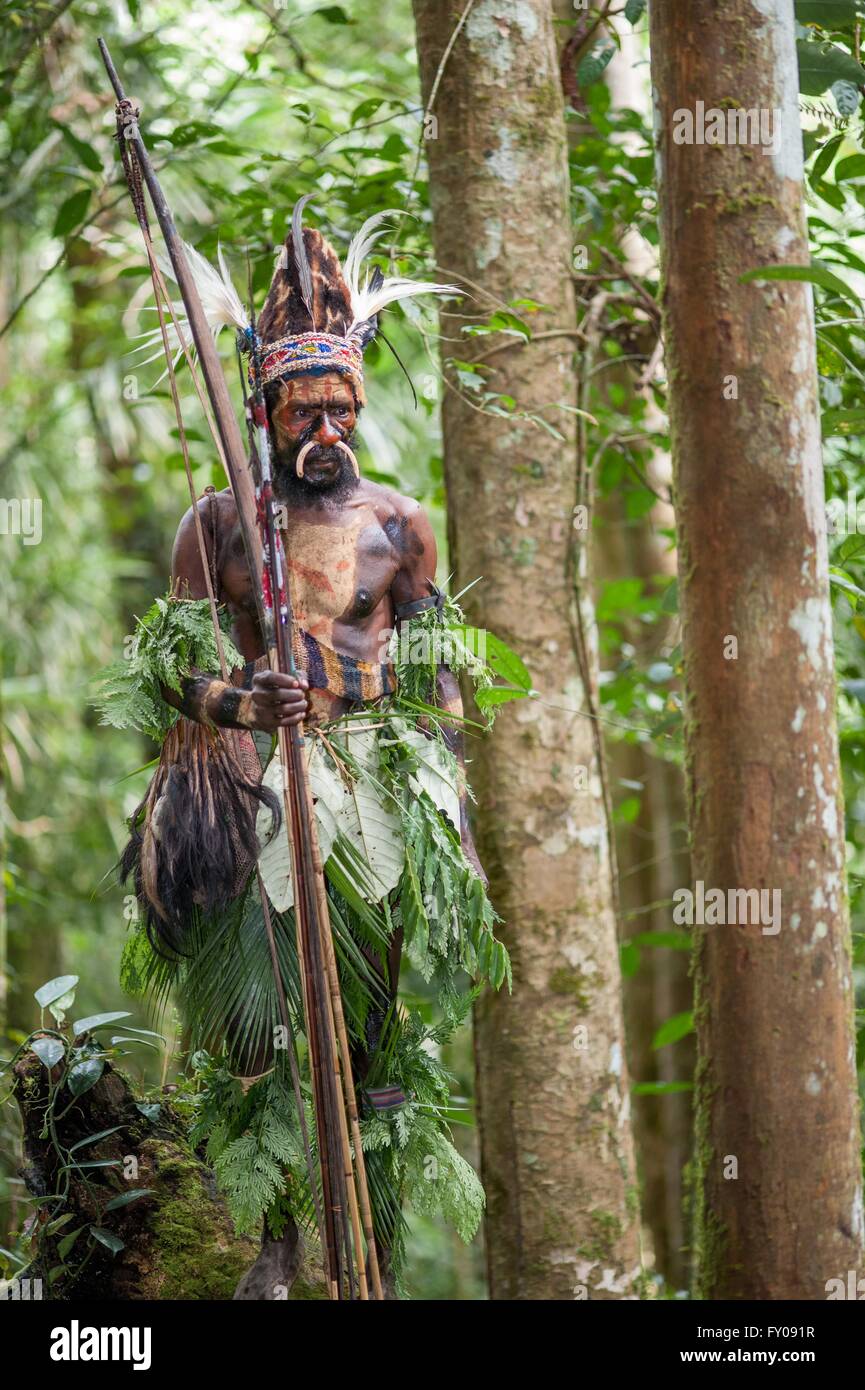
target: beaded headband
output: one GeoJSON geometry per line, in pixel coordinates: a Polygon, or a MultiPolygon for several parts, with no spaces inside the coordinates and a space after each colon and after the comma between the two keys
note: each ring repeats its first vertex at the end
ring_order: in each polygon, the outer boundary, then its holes
{"type": "Polygon", "coordinates": [[[262,384],[303,374],[320,374],[330,371],[341,372],[361,387],[363,375],[363,354],[353,339],[322,332],[312,332],[296,335],[289,335],[262,346],[261,375],[262,384]]]}

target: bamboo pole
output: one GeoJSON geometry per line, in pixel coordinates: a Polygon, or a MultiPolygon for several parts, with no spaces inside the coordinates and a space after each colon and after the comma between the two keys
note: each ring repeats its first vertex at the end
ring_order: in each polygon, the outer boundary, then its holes
{"type": "MultiPolygon", "coordinates": [[[[322,925],[322,934],[331,1005],[343,1064],[341,1080],[354,1146],[359,1201],[367,1247],[374,1298],[381,1301],[383,1294],[371,1210],[354,1083],[352,1072],[347,1031],[339,986],[337,963],[330,930],[323,871],[314,880],[319,892],[324,895],[324,902],[319,914],[322,925]]],[[[316,839],[314,850],[320,866],[320,850],[316,839]]],[[[311,794],[307,780],[307,791],[310,796],[310,808],[312,812],[311,794]]]]}
{"type": "MultiPolygon", "coordinates": [[[[298,844],[299,819],[295,805],[297,782],[292,773],[292,758],[289,731],[281,726],[278,736],[283,778],[283,802],[287,836],[291,853],[297,949],[303,990],[318,1141],[318,1153],[324,1193],[331,1193],[331,1156],[327,1120],[331,1118],[333,1108],[328,1102],[325,1078],[326,1059],[322,1058],[323,1042],[326,1050],[332,1050],[334,1040],[321,1038],[313,1020],[321,1018],[315,993],[308,903],[305,896],[308,882],[302,867],[303,849],[298,844]]],[[[333,1201],[326,1201],[324,1210],[325,1226],[321,1233],[328,1273],[329,1292],[332,1299],[341,1298],[338,1249],[339,1212],[334,1209],[333,1201]]]]}

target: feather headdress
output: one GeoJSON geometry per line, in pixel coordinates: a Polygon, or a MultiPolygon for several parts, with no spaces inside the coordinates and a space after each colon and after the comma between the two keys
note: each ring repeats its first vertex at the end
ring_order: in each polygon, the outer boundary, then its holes
{"type": "Polygon", "coordinates": [[[350,380],[361,405],[363,401],[363,352],[375,336],[381,311],[393,302],[425,294],[459,294],[457,287],[448,284],[385,276],[379,268],[364,272],[364,264],[384,231],[383,222],[392,215],[391,209],[368,218],[350,242],[343,266],[329,242],[316,230],[302,228],[302,213],[310,194],[295,205],[290,232],[280,252],[269,292],[259,320],[262,379],[267,382],[313,372],[338,371],[350,380]]]}
{"type": "Polygon", "coordinates": [[[459,288],[449,284],[427,281],[417,281],[404,277],[387,277],[377,268],[361,279],[363,264],[386,229],[374,230],[395,210],[389,210],[370,216],[349,244],[343,272],[348,288],[352,311],[352,319],[347,336],[364,337],[368,342],[376,331],[378,315],[385,307],[400,300],[425,294],[460,294],[459,288]]]}
{"type": "MultiPolygon", "coordinates": [[[[350,242],[343,267],[334,249],[318,230],[302,227],[303,211],[312,194],[299,199],[293,211],[290,231],[278,255],[271,284],[257,324],[263,383],[305,374],[338,371],[352,382],[359,404],[363,404],[363,350],[374,340],[382,310],[396,302],[426,294],[460,294],[459,288],[449,284],[384,275],[380,269],[364,270],[364,264],[386,229],[382,224],[395,210],[380,212],[367,219],[350,242]]],[[[227,326],[248,334],[249,319],[229,275],[222,249],[218,247],[218,270],[190,245],[183,244],[213,337],[227,326]]],[[[159,329],[144,335],[140,350],[156,349],[148,361],[157,356],[162,344],[159,329]]],[[[167,324],[172,350],[181,351],[173,324],[167,324]]],[[[184,333],[189,329],[184,314],[174,307],[184,333]]]]}
{"type": "MultiPolygon", "coordinates": [[[[183,247],[199,296],[207,323],[214,338],[227,326],[245,334],[249,324],[248,316],[230,276],[221,245],[217,249],[218,270],[189,243],[183,242],[183,247]]],[[[160,357],[163,351],[161,331],[158,327],[140,336],[141,340],[136,352],[152,350],[151,355],[142,360],[140,366],[160,357]]],[[[176,365],[182,352],[180,338],[172,318],[166,314],[166,329],[170,348],[176,365]]],[[[173,316],[179,323],[185,342],[191,344],[191,330],[185,310],[182,305],[172,303],[173,316]]],[[[165,256],[158,255],[157,259],[163,275],[175,279],[172,266],[165,256]]]]}

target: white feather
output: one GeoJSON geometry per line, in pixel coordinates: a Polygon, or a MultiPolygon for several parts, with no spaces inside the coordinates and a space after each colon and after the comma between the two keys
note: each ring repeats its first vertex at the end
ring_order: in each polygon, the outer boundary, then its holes
{"type": "Polygon", "coordinates": [[[426,294],[458,294],[463,293],[456,286],[444,283],[417,281],[400,277],[385,277],[378,289],[370,290],[367,283],[352,303],[353,321],[349,329],[349,335],[363,323],[377,314],[389,304],[404,299],[426,294]]]}
{"type": "Polygon", "coordinates": [[[386,210],[367,219],[350,243],[343,267],[343,274],[351,297],[352,320],[347,337],[391,302],[424,294],[462,294],[456,286],[436,282],[416,281],[406,277],[385,277],[376,290],[370,289],[372,275],[367,272],[361,284],[362,264],[386,229],[376,230],[383,220],[398,210],[386,210]]]}
{"type": "MultiPolygon", "coordinates": [[[[248,325],[248,319],[239,296],[232,282],[221,246],[218,246],[219,271],[193,247],[183,241],[182,245],[200,300],[207,323],[214,340],[225,326],[245,330],[248,325]]],[[[156,349],[152,356],[139,363],[144,365],[160,355],[162,348],[161,330],[157,328],[141,335],[141,344],[134,352],[140,352],[152,347],[156,349]]],[[[165,324],[169,345],[176,365],[182,349],[177,329],[171,315],[166,311],[165,324]]],[[[172,303],[172,309],[188,346],[192,346],[191,330],[184,306],[172,303]]],[[[162,273],[176,282],[172,265],[161,253],[157,258],[162,273]]],[[[156,312],[154,306],[148,306],[151,311],[156,312]]]]}
{"type": "Polygon", "coordinates": [[[353,304],[360,292],[359,278],[361,265],[384,232],[384,228],[373,234],[374,229],[386,218],[392,215],[398,215],[398,210],[385,210],[368,218],[351,240],[343,265],[343,275],[349,289],[353,304]]]}
{"type": "Polygon", "coordinates": [[[248,320],[243,305],[230,277],[221,248],[218,246],[219,271],[194,248],[184,241],[183,246],[211,333],[215,338],[223,327],[233,327],[242,331],[248,326],[248,320]]]}

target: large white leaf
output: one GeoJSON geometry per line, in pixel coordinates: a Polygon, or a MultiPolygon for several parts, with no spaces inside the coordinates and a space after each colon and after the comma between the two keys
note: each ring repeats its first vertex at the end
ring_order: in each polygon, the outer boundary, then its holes
{"type": "Polygon", "coordinates": [[[79,976],[69,975],[65,975],[54,978],[35,991],[34,996],[37,1002],[43,1009],[58,1001],[62,997],[73,991],[79,980],[79,976]]]}
{"type": "Polygon", "coordinates": [[[356,881],[348,866],[344,866],[358,891],[369,901],[379,901],[397,885],[401,877],[405,860],[404,844],[399,815],[392,802],[376,784],[379,779],[379,760],[376,730],[348,730],[339,740],[361,767],[361,774],[346,797],[338,819],[339,830],[351,841],[369,869],[369,885],[356,881]]]}
{"type": "Polygon", "coordinates": [[[65,1049],[63,1043],[57,1039],[46,1037],[39,1037],[32,1042],[31,1049],[49,1070],[65,1056],[65,1049]]]}
{"type": "Polygon", "coordinates": [[[447,816],[458,834],[460,830],[460,809],[458,787],[458,766],[455,756],[436,738],[427,738],[422,731],[407,725],[400,732],[401,741],[411,748],[417,761],[417,772],[409,777],[409,785],[416,792],[425,791],[439,810],[447,816]]]}
{"type": "MultiPolygon", "coordinates": [[[[379,759],[376,730],[332,730],[333,744],[346,750],[359,768],[359,775],[349,788],[318,740],[311,738],[307,758],[311,788],[315,804],[322,861],[328,862],[337,833],[343,834],[353,845],[367,867],[366,874],[356,877],[349,862],[341,866],[360,894],[370,901],[380,901],[398,884],[404,867],[404,846],[399,815],[391,801],[376,784],[379,776],[379,759]]],[[[274,909],[284,912],[294,904],[289,844],[284,826],[271,842],[263,844],[272,824],[270,813],[264,808],[258,813],[257,830],[261,851],[258,865],[274,909]]],[[[276,755],[264,775],[263,783],[282,797],[282,766],[276,755]]]]}
{"type": "MultiPolygon", "coordinates": [[[[319,844],[323,864],[328,860],[336,834],[339,815],[348,794],[340,774],[326,758],[323,747],[318,740],[309,739],[307,757],[310,785],[315,807],[319,844]]],[[[291,868],[291,856],[287,826],[283,824],[278,834],[265,843],[272,828],[272,815],[263,806],[258,813],[256,828],[261,849],[258,864],[268,895],[275,909],[281,913],[292,907],[294,898],[291,868]]],[[[262,779],[262,783],[276,793],[282,806],[283,778],[282,766],[278,753],[272,759],[262,779]]]]}

